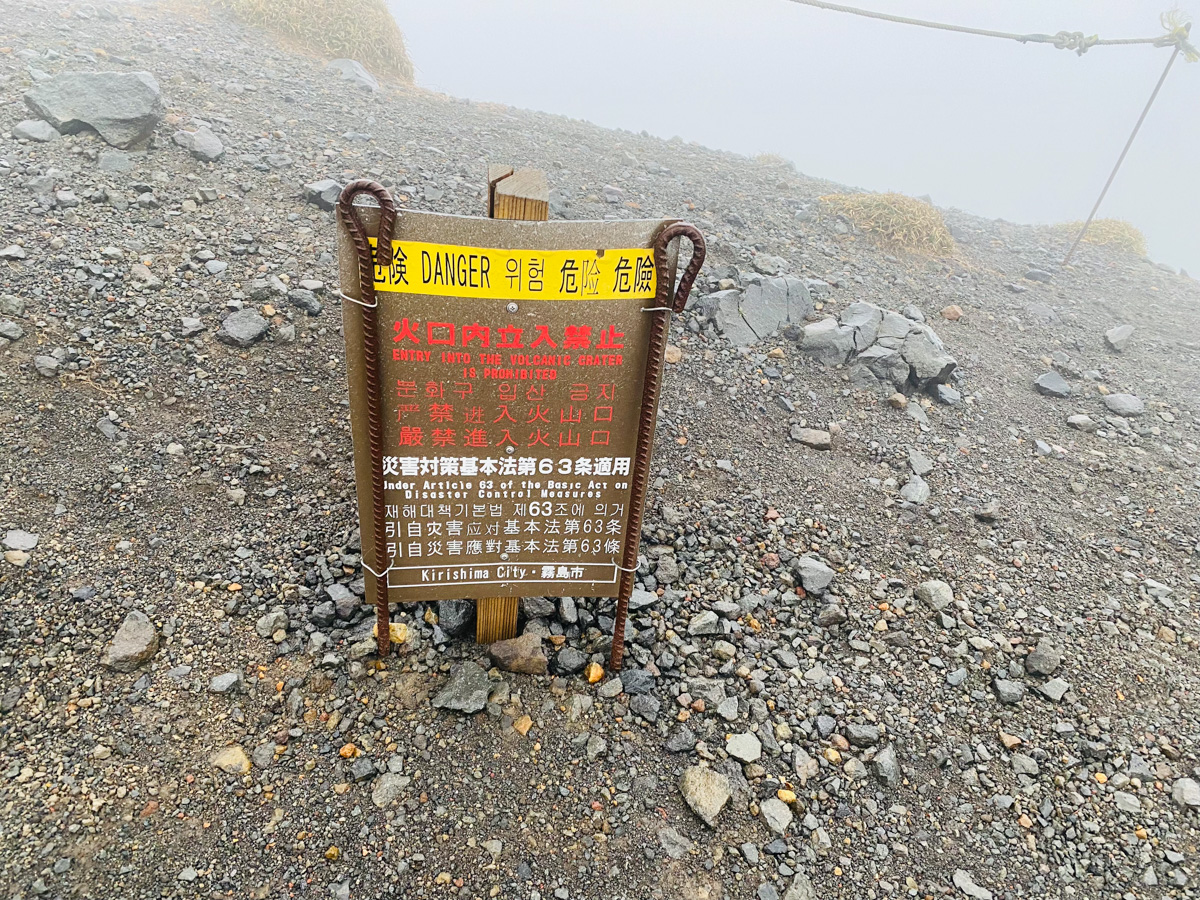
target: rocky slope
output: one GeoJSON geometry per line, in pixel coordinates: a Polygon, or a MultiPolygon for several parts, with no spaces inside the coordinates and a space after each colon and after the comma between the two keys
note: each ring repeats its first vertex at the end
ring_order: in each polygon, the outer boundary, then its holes
{"type": "Polygon", "coordinates": [[[600,898],[1195,897],[1198,828],[1196,624],[1200,292],[1189,278],[1087,245],[1072,268],[1060,271],[1061,237],[945,210],[959,246],[952,260],[894,256],[821,211],[816,198],[836,188],[777,165],[552,117],[382,86],[349,65],[335,73],[211,12],[171,6],[10,4],[0,78],[0,563],[0,881],[9,896],[247,896],[600,898]],[[553,216],[686,216],[709,235],[710,257],[691,308],[675,324],[625,673],[604,674],[611,601],[526,599],[519,642],[490,650],[472,645],[469,604],[411,605],[393,615],[409,629],[401,655],[376,661],[362,593],[338,304],[333,219],[317,182],[374,176],[411,207],[478,214],[489,160],[543,167],[554,186],[553,216]]]}

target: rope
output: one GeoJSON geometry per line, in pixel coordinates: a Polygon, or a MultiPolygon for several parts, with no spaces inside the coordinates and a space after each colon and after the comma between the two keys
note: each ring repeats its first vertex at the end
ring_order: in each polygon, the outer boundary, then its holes
{"type": "Polygon", "coordinates": [[[1102,39],[1095,35],[1085,35],[1081,32],[1060,31],[1053,35],[1036,33],[1021,34],[936,22],[872,11],[819,0],[790,0],[792,3],[884,21],[958,33],[1016,41],[1022,43],[1039,43],[1050,44],[1059,49],[1074,50],[1078,55],[1082,55],[1093,46],[1108,46],[1144,44],[1159,47],[1173,46],[1184,52],[1185,57],[1191,58],[1198,52],[1187,42],[1188,26],[1176,20],[1168,21],[1165,15],[1163,24],[1168,30],[1166,34],[1155,37],[1111,39],[1102,39]]]}

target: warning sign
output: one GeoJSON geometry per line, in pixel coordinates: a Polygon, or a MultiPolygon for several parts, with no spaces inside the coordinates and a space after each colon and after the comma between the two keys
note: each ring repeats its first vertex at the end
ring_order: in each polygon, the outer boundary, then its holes
{"type": "MultiPolygon", "coordinates": [[[[381,393],[381,434],[386,560],[367,560],[386,575],[389,597],[396,601],[533,595],[617,596],[630,513],[632,472],[637,449],[654,300],[658,286],[650,243],[663,222],[530,223],[405,213],[397,220],[393,266],[375,269],[381,393]]],[[[371,460],[364,386],[361,309],[349,302],[344,309],[360,509],[371,509],[371,460]]],[[[364,554],[369,557],[375,542],[369,517],[362,516],[364,554]]],[[[343,284],[354,285],[353,268],[343,272],[343,284]]]]}
{"type": "Polygon", "coordinates": [[[657,283],[652,251],[648,248],[544,251],[457,246],[424,242],[393,241],[393,262],[389,268],[375,267],[376,290],[459,298],[562,301],[613,298],[653,299],[657,283]]]}

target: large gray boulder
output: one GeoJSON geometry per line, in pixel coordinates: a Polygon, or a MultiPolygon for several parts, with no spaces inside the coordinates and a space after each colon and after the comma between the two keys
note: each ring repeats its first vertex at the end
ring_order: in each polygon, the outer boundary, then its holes
{"type": "Polygon", "coordinates": [[[1104,402],[1109,411],[1119,416],[1126,417],[1136,417],[1142,415],[1145,411],[1145,403],[1135,395],[1122,393],[1108,395],[1104,396],[1104,402]]]}
{"type": "Polygon", "coordinates": [[[883,310],[869,303],[858,301],[849,305],[842,314],[840,321],[843,327],[851,328],[853,335],[853,350],[860,353],[868,348],[875,342],[883,319],[883,310]]]}
{"type": "Polygon", "coordinates": [[[881,338],[878,343],[868,348],[858,355],[857,362],[862,363],[879,380],[892,383],[897,389],[903,388],[908,382],[911,367],[904,359],[899,350],[884,346],[881,338]]]}
{"type": "Polygon", "coordinates": [[[802,325],[814,309],[809,291],[802,280],[793,276],[779,276],[767,278],[752,278],[740,298],[740,313],[760,341],[764,340],[790,325],[802,325]]]}
{"type": "Polygon", "coordinates": [[[26,104],[32,111],[62,133],[73,134],[89,128],[94,130],[111,146],[126,148],[145,143],[150,137],[163,115],[162,97],[157,81],[147,72],[122,73],[112,72],[91,73],[66,72],[34,86],[24,96],[26,104]]]}
{"type": "Polygon", "coordinates": [[[917,388],[924,389],[935,384],[945,384],[957,366],[956,360],[948,354],[943,343],[934,331],[927,326],[919,325],[914,328],[904,340],[901,351],[903,357],[911,367],[911,378],[917,388]]]}
{"type": "Polygon", "coordinates": [[[374,92],[380,90],[380,84],[362,64],[354,60],[344,58],[340,58],[331,61],[326,67],[327,71],[338,73],[343,80],[347,80],[364,90],[374,92]]]}
{"type": "Polygon", "coordinates": [[[803,351],[825,365],[832,366],[844,364],[854,348],[854,328],[842,326],[834,317],[827,317],[814,323],[805,326],[800,346],[803,351]]]}

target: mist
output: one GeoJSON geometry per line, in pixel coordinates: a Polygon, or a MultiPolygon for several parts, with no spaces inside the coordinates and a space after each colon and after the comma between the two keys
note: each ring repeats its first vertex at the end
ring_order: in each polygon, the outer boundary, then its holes
{"type": "MultiPolygon", "coordinates": [[[[1085,219],[1172,51],[1150,46],[1094,47],[1082,56],[1066,50],[885,23],[775,0],[618,0],[588,4],[528,0],[500,3],[479,0],[392,0],[391,7],[409,42],[419,86],[457,96],[549,112],[751,155],[768,151],[790,159],[803,174],[866,189],[932,196],[935,204],[1016,222],[1042,224],[1085,219]]],[[[1193,223],[1200,204],[1200,65],[1178,59],[1098,215],[1129,220],[1146,234],[1151,258],[1200,274],[1200,232],[1193,223]]],[[[1164,0],[1107,2],[1011,0],[986,6],[938,0],[870,0],[872,10],[1019,33],[1078,31],[1107,38],[1159,36],[1164,0]]]]}

